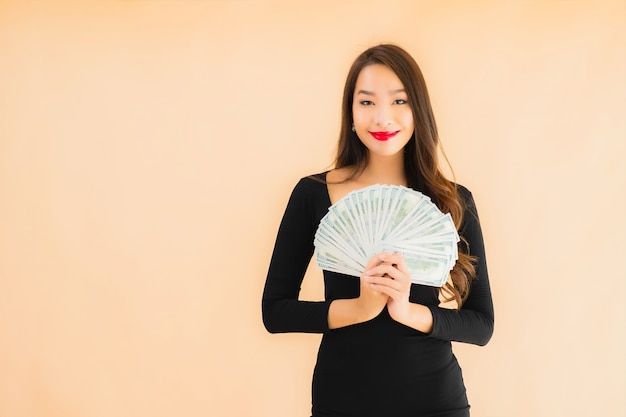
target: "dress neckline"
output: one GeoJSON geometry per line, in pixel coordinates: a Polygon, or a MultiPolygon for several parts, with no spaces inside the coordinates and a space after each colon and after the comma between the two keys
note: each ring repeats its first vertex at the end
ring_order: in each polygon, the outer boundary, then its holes
{"type": "Polygon", "coordinates": [[[322,173],[322,177],[324,182],[325,192],[326,199],[328,204],[328,207],[331,207],[333,203],[332,202],[330,197],[330,193],[328,187],[327,179],[327,175],[329,171],[326,171],[322,173]]]}

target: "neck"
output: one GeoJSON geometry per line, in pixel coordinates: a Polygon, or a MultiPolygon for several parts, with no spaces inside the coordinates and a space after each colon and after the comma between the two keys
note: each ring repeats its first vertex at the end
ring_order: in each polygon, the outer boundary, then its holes
{"type": "Polygon", "coordinates": [[[379,184],[400,185],[407,185],[406,175],[404,169],[403,153],[401,152],[396,155],[387,157],[371,155],[368,164],[363,172],[359,177],[359,182],[370,184],[381,183],[379,184]]]}

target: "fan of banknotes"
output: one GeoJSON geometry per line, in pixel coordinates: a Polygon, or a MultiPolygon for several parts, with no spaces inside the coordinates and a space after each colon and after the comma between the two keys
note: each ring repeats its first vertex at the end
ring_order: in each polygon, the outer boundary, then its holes
{"type": "Polygon", "coordinates": [[[459,237],[450,214],[443,214],[429,198],[421,193],[406,187],[377,184],[351,192],[331,206],[328,212],[322,219],[316,232],[314,241],[316,260],[319,267],[326,270],[354,276],[361,276],[371,257],[380,252],[402,252],[413,283],[439,287],[445,284],[449,273],[458,258],[458,245],[459,237]]]}

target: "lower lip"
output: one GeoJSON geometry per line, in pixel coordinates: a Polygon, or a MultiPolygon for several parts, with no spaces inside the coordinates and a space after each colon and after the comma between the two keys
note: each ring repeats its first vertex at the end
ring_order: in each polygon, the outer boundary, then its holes
{"type": "Polygon", "coordinates": [[[384,133],[378,132],[370,132],[370,133],[376,140],[381,141],[386,141],[396,136],[399,131],[395,131],[397,132],[384,133]]]}

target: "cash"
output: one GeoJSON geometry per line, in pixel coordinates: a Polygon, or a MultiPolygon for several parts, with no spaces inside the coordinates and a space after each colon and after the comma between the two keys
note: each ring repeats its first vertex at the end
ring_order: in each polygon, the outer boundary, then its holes
{"type": "Polygon", "coordinates": [[[402,252],[413,283],[438,287],[444,284],[458,257],[458,247],[459,237],[453,221],[449,213],[443,214],[428,196],[407,187],[377,184],[353,191],[332,205],[320,222],[314,240],[316,263],[321,269],[353,276],[361,276],[371,257],[381,252],[402,252]]]}

